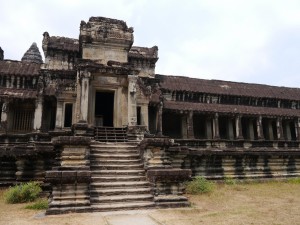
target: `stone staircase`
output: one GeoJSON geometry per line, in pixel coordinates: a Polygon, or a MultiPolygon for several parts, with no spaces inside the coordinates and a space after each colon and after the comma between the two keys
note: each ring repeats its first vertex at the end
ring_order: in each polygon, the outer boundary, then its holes
{"type": "Polygon", "coordinates": [[[150,208],[155,206],[151,189],[150,184],[146,179],[143,167],[138,151],[137,144],[128,142],[120,143],[101,143],[95,141],[91,146],[90,162],[91,168],[91,177],[92,179],[90,189],[92,211],[102,211],[123,210],[147,208],[150,208]]]}
{"type": "Polygon", "coordinates": [[[94,130],[94,137],[96,141],[103,142],[126,142],[128,141],[127,136],[127,129],[122,127],[123,128],[117,127],[95,127],[94,130]]]}

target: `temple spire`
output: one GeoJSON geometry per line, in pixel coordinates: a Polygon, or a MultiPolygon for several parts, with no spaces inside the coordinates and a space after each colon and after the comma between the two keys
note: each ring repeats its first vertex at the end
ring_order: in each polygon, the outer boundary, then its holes
{"type": "Polygon", "coordinates": [[[43,63],[42,57],[36,43],[34,42],[27,51],[26,51],[21,60],[22,62],[26,62],[41,63],[39,64],[43,63]]]}

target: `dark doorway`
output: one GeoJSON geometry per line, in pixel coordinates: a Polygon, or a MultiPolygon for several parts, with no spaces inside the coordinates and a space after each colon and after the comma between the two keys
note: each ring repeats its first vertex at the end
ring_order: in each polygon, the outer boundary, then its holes
{"type": "Polygon", "coordinates": [[[96,92],[95,109],[95,125],[98,126],[108,126],[112,127],[113,125],[113,119],[114,99],[114,92],[96,92]]]}
{"type": "Polygon", "coordinates": [[[64,123],[64,127],[71,127],[72,125],[73,109],[73,104],[69,103],[65,104],[65,114],[64,123]]]}
{"type": "Polygon", "coordinates": [[[157,119],[156,121],[157,108],[153,106],[149,106],[148,109],[148,114],[149,122],[148,120],[149,126],[149,130],[151,134],[155,134],[156,132],[156,127],[157,119]]]}
{"type": "Polygon", "coordinates": [[[182,118],[180,114],[165,112],[162,116],[162,126],[163,134],[172,138],[182,138],[182,131],[181,133],[182,128],[181,124],[182,122],[182,118]]]}

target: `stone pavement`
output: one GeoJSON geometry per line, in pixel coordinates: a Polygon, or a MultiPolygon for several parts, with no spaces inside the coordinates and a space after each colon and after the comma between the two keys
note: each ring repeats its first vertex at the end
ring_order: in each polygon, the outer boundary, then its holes
{"type": "Polygon", "coordinates": [[[154,210],[149,209],[147,210],[131,210],[125,211],[105,212],[100,212],[99,215],[103,216],[104,219],[106,223],[105,225],[162,225],[161,223],[155,220],[156,219],[150,216],[150,212],[154,210]]]}
{"type": "MultiPolygon", "coordinates": [[[[150,215],[151,211],[152,212],[156,210],[146,209],[148,210],[136,210],[120,211],[104,212],[84,213],[72,214],[51,215],[46,216],[44,212],[43,213],[39,213],[34,216],[35,220],[38,220],[44,224],[49,224],[49,219],[52,219],[56,217],[61,218],[61,222],[65,221],[66,218],[75,217],[79,217],[74,221],[79,222],[75,224],[82,224],[105,225],[163,225],[150,215]]],[[[67,223],[62,223],[65,224],[67,223]]]]}
{"type": "Polygon", "coordinates": [[[155,222],[153,218],[152,218],[146,214],[141,214],[127,215],[129,214],[124,215],[120,214],[116,214],[116,215],[105,216],[105,219],[107,223],[107,225],[156,225],[160,224],[160,223],[155,222]]]}

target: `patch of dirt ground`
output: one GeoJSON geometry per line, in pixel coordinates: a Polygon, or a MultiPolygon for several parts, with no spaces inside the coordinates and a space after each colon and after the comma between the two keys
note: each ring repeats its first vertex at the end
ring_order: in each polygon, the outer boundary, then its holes
{"type": "MultiPolygon", "coordinates": [[[[192,195],[188,196],[192,206],[188,208],[172,209],[143,210],[103,213],[94,213],[68,214],[53,216],[42,216],[44,211],[29,210],[24,208],[27,204],[5,204],[3,197],[4,190],[0,190],[0,225],[29,225],[50,224],[77,225],[82,224],[109,225],[113,218],[120,218],[125,215],[134,217],[140,215],[145,216],[157,224],[172,225],[221,224],[269,224],[279,224],[300,225],[300,184],[280,182],[270,182],[266,183],[239,184],[233,185],[218,185],[212,193],[203,195],[192,195]]],[[[137,219],[133,225],[141,224],[137,219]]],[[[125,220],[123,224],[127,224],[125,220]]]]}

